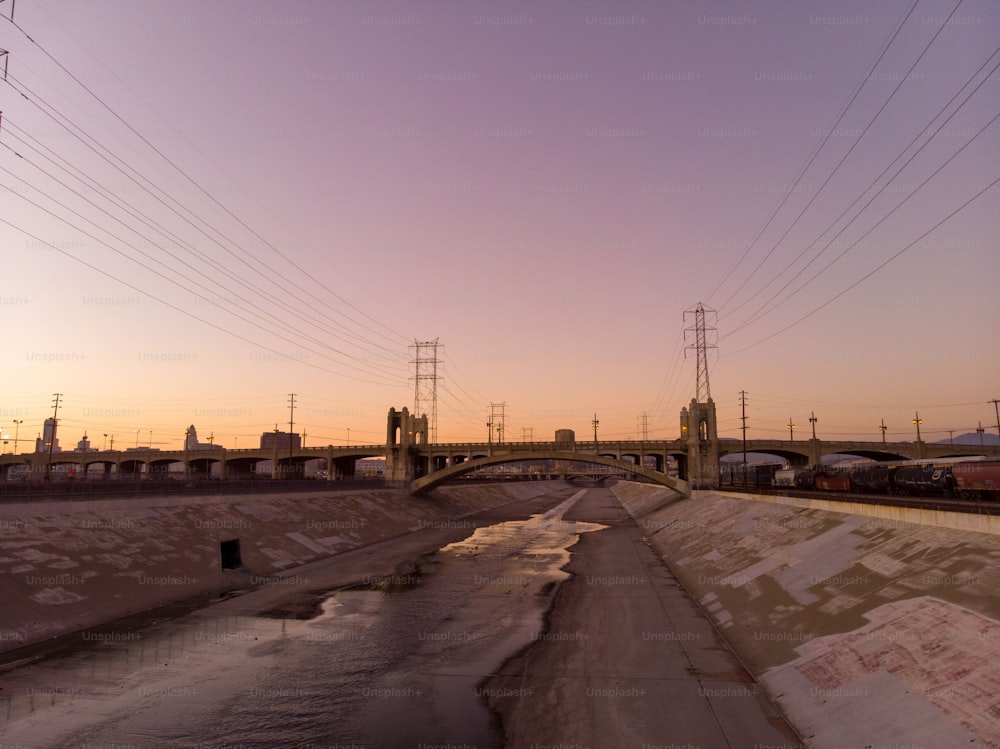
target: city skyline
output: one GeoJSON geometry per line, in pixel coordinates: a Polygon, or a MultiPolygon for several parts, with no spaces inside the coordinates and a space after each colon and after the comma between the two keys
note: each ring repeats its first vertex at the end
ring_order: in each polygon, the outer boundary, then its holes
{"type": "Polygon", "coordinates": [[[700,302],[718,312],[709,373],[722,437],[739,437],[741,390],[754,438],[808,437],[814,413],[818,437],[870,440],[916,440],[915,414],[926,442],[983,429],[995,435],[1000,299],[996,34],[1000,10],[994,3],[900,2],[838,2],[821,10],[770,3],[566,3],[499,12],[487,5],[285,4],[112,3],[96,8],[58,2],[1,8],[10,40],[0,104],[0,242],[5,247],[0,302],[5,328],[0,428],[20,445],[34,441],[60,392],[59,438],[65,450],[87,434],[95,447],[113,433],[117,445],[181,446],[187,424],[231,447],[288,423],[288,394],[297,393],[295,429],[309,444],[382,444],[388,408],[414,408],[413,344],[441,341],[437,442],[486,441],[491,404],[506,404],[506,441],[547,440],[564,427],[587,439],[596,414],[600,440],[639,437],[662,440],[679,434],[679,413],[695,394],[695,364],[684,314],[700,302]]]}

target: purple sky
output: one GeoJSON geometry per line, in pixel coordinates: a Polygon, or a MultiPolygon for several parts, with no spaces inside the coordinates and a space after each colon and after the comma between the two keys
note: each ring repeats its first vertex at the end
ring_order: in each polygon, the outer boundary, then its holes
{"type": "Polygon", "coordinates": [[[33,440],[56,392],[64,393],[60,438],[69,447],[87,430],[95,445],[112,433],[120,445],[179,446],[188,423],[227,446],[253,445],[261,431],[288,424],[288,393],[297,392],[296,428],[315,444],[383,441],[386,409],[413,405],[412,341],[440,340],[439,441],[485,439],[490,403],[506,403],[508,441],[569,428],[588,439],[595,411],[606,439],[635,437],[644,412],[650,438],[676,438],[679,409],[694,396],[694,358],[684,359],[683,312],[700,302],[718,310],[718,347],[709,369],[723,436],[738,436],[739,390],[749,391],[751,437],[787,437],[790,417],[804,439],[814,410],[819,437],[877,439],[884,418],[890,439],[914,439],[913,413],[920,410],[925,440],[996,425],[1000,275],[997,185],[933,228],[999,177],[1000,145],[997,116],[1000,6],[990,0],[964,0],[947,25],[954,2],[921,0],[829,138],[824,137],[909,9],[911,2],[549,2],[544,4],[353,2],[18,2],[14,19],[38,44],[2,20],[9,76],[0,87],[0,211],[3,396],[0,427],[33,440]],[[876,192],[866,190],[899,155],[891,176],[980,82],[984,84],[858,218],[834,237],[876,192]],[[43,113],[44,106],[87,134],[77,139],[43,113]],[[843,252],[843,257],[792,297],[784,299],[843,252]]]}

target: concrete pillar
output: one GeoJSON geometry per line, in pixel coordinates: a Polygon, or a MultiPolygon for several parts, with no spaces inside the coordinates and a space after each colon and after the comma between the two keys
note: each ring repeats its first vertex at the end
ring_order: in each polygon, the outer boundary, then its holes
{"type": "Polygon", "coordinates": [[[811,467],[820,465],[823,452],[822,449],[822,441],[818,439],[809,438],[808,443],[809,459],[811,467]]]}
{"type": "Polygon", "coordinates": [[[716,412],[714,401],[710,398],[704,403],[699,403],[693,398],[688,408],[681,410],[681,439],[687,445],[688,464],[688,480],[693,488],[717,488],[719,483],[719,449],[716,412]]]}

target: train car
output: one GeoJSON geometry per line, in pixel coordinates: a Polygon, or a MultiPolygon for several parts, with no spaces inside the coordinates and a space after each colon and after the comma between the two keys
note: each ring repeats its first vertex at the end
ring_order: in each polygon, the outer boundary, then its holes
{"type": "Polygon", "coordinates": [[[798,489],[815,489],[815,484],[816,472],[812,470],[803,470],[796,473],[794,486],[798,489]]]}
{"type": "Polygon", "coordinates": [[[952,475],[956,491],[962,496],[977,496],[989,499],[1000,499],[1000,460],[987,461],[963,462],[952,465],[952,475]]]}
{"type": "Polygon", "coordinates": [[[925,495],[929,494],[942,495],[952,494],[954,490],[953,465],[939,465],[932,462],[900,465],[891,473],[891,487],[892,493],[903,495],[925,495]]]}
{"type": "Polygon", "coordinates": [[[782,469],[775,472],[773,479],[773,486],[778,487],[794,487],[797,474],[801,473],[803,469],[792,469],[782,469]]]}
{"type": "Polygon", "coordinates": [[[815,477],[814,483],[816,489],[830,491],[850,491],[851,485],[849,476],[845,475],[832,475],[820,474],[815,477]]]}
{"type": "Polygon", "coordinates": [[[890,482],[892,473],[896,464],[881,462],[856,464],[851,469],[849,475],[852,488],[855,492],[885,494],[889,493],[891,486],[890,482]]]}

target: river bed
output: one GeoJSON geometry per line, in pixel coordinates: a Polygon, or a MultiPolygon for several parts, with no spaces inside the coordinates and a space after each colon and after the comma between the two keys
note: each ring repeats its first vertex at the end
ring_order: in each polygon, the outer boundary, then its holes
{"type": "Polygon", "coordinates": [[[602,524],[566,521],[562,515],[578,500],[581,491],[545,513],[476,529],[469,537],[416,560],[413,572],[364,578],[352,587],[319,593],[313,609],[294,618],[276,612],[236,616],[218,605],[135,629],[94,632],[92,641],[59,656],[6,666],[0,674],[0,745],[28,747],[304,747],[503,746],[501,728],[487,708],[482,682],[506,660],[532,642],[541,630],[554,587],[568,575],[562,570],[580,533],[603,529],[602,524]]]}

